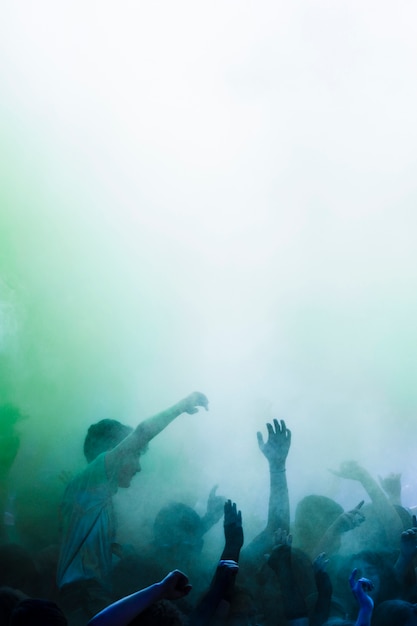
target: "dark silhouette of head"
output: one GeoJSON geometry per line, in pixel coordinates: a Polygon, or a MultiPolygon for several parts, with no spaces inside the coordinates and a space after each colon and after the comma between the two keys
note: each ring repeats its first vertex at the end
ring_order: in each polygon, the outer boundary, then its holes
{"type": "Polygon", "coordinates": [[[375,609],[373,617],[372,624],[376,626],[417,626],[417,605],[401,600],[397,599],[383,602],[375,609]]]}
{"type": "Polygon", "coordinates": [[[321,495],[310,495],[303,498],[297,505],[295,514],[294,531],[294,537],[297,546],[308,552],[315,547],[317,543],[322,537],[331,524],[344,512],[342,507],[332,499],[321,495]]]}
{"type": "Polygon", "coordinates": [[[116,420],[110,419],[103,419],[89,427],[84,443],[84,454],[88,463],[92,462],[97,456],[114,448],[127,436],[132,432],[132,428],[123,424],[116,420]]]}
{"type": "Polygon", "coordinates": [[[67,621],[65,616],[61,609],[54,603],[46,600],[38,599],[26,599],[19,603],[15,608],[12,613],[10,621],[10,626],[42,626],[67,626],[67,621]]]}
{"type": "Polygon", "coordinates": [[[154,522],[154,541],[160,548],[171,549],[175,548],[190,551],[201,550],[203,543],[202,537],[203,531],[201,518],[192,508],[182,503],[174,502],[162,508],[158,513],[154,522]]]}

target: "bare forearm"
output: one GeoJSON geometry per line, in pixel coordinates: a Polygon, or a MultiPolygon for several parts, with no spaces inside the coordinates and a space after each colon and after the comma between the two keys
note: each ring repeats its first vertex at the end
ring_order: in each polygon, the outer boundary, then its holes
{"type": "Polygon", "coordinates": [[[179,402],[166,410],[141,422],[134,431],[134,435],[137,442],[138,448],[144,447],[156,436],[161,432],[184,411],[181,402],[179,402]]]}
{"type": "Polygon", "coordinates": [[[400,535],[402,530],[402,525],[398,514],[395,509],[389,501],[383,491],[372,477],[366,472],[363,476],[361,483],[368,494],[385,529],[387,533],[387,538],[390,540],[396,541],[400,535]]]}
{"type": "Polygon", "coordinates": [[[125,626],[130,623],[133,619],[150,605],[163,597],[160,582],[148,587],[122,599],[110,605],[96,615],[88,622],[88,626],[113,626],[117,623],[120,626],[125,626]]]}
{"type": "Polygon", "coordinates": [[[290,520],[289,500],[286,473],[285,467],[275,467],[270,463],[270,494],[268,516],[268,530],[275,531],[280,528],[289,532],[290,520]]]}

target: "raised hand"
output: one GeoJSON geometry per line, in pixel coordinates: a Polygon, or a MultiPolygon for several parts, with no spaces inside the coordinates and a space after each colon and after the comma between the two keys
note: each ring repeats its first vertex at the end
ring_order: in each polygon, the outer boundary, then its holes
{"type": "Polygon", "coordinates": [[[314,573],[317,574],[321,572],[326,572],[329,561],[329,560],[326,555],[326,553],[322,552],[313,560],[312,564],[314,573]]]}
{"type": "Polygon", "coordinates": [[[352,572],[349,578],[349,582],[351,590],[359,605],[360,609],[360,615],[356,623],[364,624],[368,624],[373,611],[374,603],[373,599],[368,594],[374,588],[372,581],[366,578],[361,578],[356,581],[357,569],[355,568],[352,572]],[[358,620],[360,616],[362,620],[358,620]]]}
{"type": "Polygon", "coordinates": [[[287,428],[284,420],[279,421],[274,418],[273,425],[269,423],[266,424],[268,432],[268,438],[266,442],[264,440],[261,432],[257,432],[258,445],[261,451],[267,459],[269,463],[281,469],[285,466],[285,462],[291,445],[291,431],[287,428]]]}
{"type": "Polygon", "coordinates": [[[188,578],[184,573],[178,570],[174,570],[167,575],[159,584],[161,588],[163,598],[169,600],[176,600],[188,595],[192,588],[188,578]]]}
{"type": "Polygon", "coordinates": [[[355,461],[346,461],[341,464],[339,470],[329,470],[330,472],[339,477],[347,479],[356,480],[361,482],[367,472],[355,461]]]}
{"type": "Polygon", "coordinates": [[[401,500],[401,473],[392,473],[385,477],[378,476],[379,483],[392,502],[395,503],[400,504],[401,500]]]}
{"type": "Polygon", "coordinates": [[[193,392],[188,396],[181,401],[180,404],[182,411],[189,414],[194,414],[198,412],[198,407],[203,407],[208,411],[208,400],[206,396],[202,393],[198,392],[193,392]]]}
{"type": "Polygon", "coordinates": [[[292,535],[285,530],[280,528],[274,534],[274,549],[279,547],[284,546],[291,548],[292,544],[292,535]]]}
{"type": "Polygon", "coordinates": [[[211,490],[207,502],[207,509],[205,517],[211,526],[218,522],[218,521],[222,516],[224,510],[225,502],[225,497],[223,496],[216,495],[216,491],[219,485],[215,485],[211,490]]]}
{"type": "Polygon", "coordinates": [[[405,560],[409,561],[413,559],[417,554],[417,527],[413,527],[401,533],[400,547],[400,551],[401,555],[405,560]]]}
{"type": "Polygon", "coordinates": [[[222,555],[222,560],[229,560],[233,557],[232,561],[238,561],[240,550],[243,546],[244,540],[241,511],[237,511],[237,505],[229,499],[224,505],[224,524],[225,544],[225,548],[222,555]]]}
{"type": "Polygon", "coordinates": [[[342,513],[336,521],[338,529],[341,533],[350,531],[359,526],[364,522],[366,518],[360,509],[361,509],[364,503],[363,499],[358,505],[351,510],[346,512],[342,513]]]}

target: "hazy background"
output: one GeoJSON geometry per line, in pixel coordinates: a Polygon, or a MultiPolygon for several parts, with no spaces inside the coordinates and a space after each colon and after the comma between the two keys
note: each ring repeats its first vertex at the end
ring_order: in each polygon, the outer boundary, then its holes
{"type": "Polygon", "coordinates": [[[416,416],[417,410],[416,175],[417,157],[416,6],[414,2],[334,1],[180,1],[4,0],[0,29],[0,212],[0,400],[17,402],[31,418],[21,424],[22,446],[11,477],[24,518],[42,520],[53,515],[62,491],[61,470],[77,471],[84,465],[81,449],[87,425],[104,417],[116,417],[133,425],[196,389],[208,394],[211,412],[181,418],[153,443],[130,493],[120,493],[119,506],[132,508],[135,497],[147,520],[167,499],[180,498],[203,511],[205,498],[213,483],[241,506],[256,530],[265,518],[268,492],[267,464],[257,449],[256,434],[272,417],[284,418],[294,435],[287,469],[292,505],[305,493],[325,493],[352,507],[361,499],[362,492],[329,475],[327,469],[353,457],[375,473],[403,472],[404,504],[417,505],[416,416]]]}

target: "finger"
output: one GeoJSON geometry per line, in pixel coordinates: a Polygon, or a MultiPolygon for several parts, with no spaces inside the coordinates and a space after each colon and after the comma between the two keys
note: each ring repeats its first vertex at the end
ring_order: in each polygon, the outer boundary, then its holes
{"type": "Polygon", "coordinates": [[[218,487],[218,484],[217,484],[215,485],[214,485],[209,494],[209,499],[211,499],[215,497],[215,494],[218,487]]]}
{"type": "Polygon", "coordinates": [[[237,525],[241,527],[242,525],[242,514],[240,510],[239,509],[237,516],[237,522],[236,520],[237,525]]]}
{"type": "Polygon", "coordinates": [[[287,428],[286,429],[286,424],[284,420],[281,420],[281,432],[284,434],[286,434],[287,428]]]}
{"type": "Polygon", "coordinates": [[[257,438],[259,449],[260,447],[261,451],[265,444],[264,445],[264,440],[261,432],[257,432],[257,438]]]}
{"type": "Polygon", "coordinates": [[[357,573],[357,568],[354,568],[350,575],[349,579],[349,583],[352,591],[355,585],[355,581],[357,573]]]}
{"type": "Polygon", "coordinates": [[[197,392],[197,403],[198,405],[204,407],[207,411],[208,409],[208,401],[207,397],[203,394],[199,392],[197,392]]]}
{"type": "Polygon", "coordinates": [[[275,433],[279,433],[280,432],[280,428],[279,423],[277,419],[274,419],[273,421],[275,429],[275,433]]]}
{"type": "Polygon", "coordinates": [[[270,437],[274,435],[274,433],[273,426],[269,423],[266,424],[266,425],[268,432],[268,433],[270,437]]]}
{"type": "Polygon", "coordinates": [[[358,510],[357,511],[363,506],[365,501],[363,499],[355,508],[354,510],[358,510]]]}
{"type": "Polygon", "coordinates": [[[412,515],[412,523],[413,527],[417,527],[417,517],[416,515],[412,515]]]}

